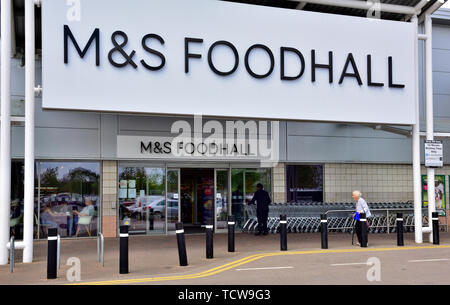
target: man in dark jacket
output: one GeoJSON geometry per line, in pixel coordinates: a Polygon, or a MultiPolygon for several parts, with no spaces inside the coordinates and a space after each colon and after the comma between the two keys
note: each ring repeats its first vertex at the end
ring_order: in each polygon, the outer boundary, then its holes
{"type": "Polygon", "coordinates": [[[267,223],[268,216],[269,210],[269,204],[271,203],[271,199],[267,191],[263,190],[263,185],[259,182],[256,187],[257,187],[257,191],[255,192],[253,197],[249,204],[255,204],[255,200],[257,205],[256,211],[257,209],[258,228],[258,232],[255,233],[255,235],[262,235],[260,234],[266,235],[268,234],[267,223]]]}

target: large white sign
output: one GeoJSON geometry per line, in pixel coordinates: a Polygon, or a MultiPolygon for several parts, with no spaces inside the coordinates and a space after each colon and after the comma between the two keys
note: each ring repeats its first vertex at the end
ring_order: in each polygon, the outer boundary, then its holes
{"type": "Polygon", "coordinates": [[[73,1],[47,0],[42,2],[43,86],[43,108],[58,109],[185,115],[198,114],[213,116],[301,120],[410,124],[415,123],[415,93],[414,32],[413,24],[407,23],[265,7],[210,0],[84,0],[73,1]]]}

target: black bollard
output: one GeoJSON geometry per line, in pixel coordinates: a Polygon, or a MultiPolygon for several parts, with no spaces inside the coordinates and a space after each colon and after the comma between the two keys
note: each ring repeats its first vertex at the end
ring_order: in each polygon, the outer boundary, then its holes
{"type": "Polygon", "coordinates": [[[56,279],[57,277],[57,228],[49,228],[48,231],[48,246],[47,267],[47,279],[56,279]]]}
{"type": "Polygon", "coordinates": [[[324,249],[328,249],[328,237],[327,220],[327,216],[326,214],[322,214],[321,217],[321,248],[324,249]]]}
{"type": "Polygon", "coordinates": [[[397,245],[400,246],[404,246],[403,229],[403,214],[401,213],[397,213],[397,220],[396,218],[397,224],[397,245]]]}
{"type": "Polygon", "coordinates": [[[120,227],[120,235],[119,233],[120,239],[120,256],[119,261],[120,259],[120,265],[119,270],[120,274],[125,274],[129,273],[128,266],[128,241],[129,237],[128,230],[128,226],[124,225],[123,225],[121,226],[120,227]]]}
{"type": "Polygon", "coordinates": [[[286,215],[280,215],[280,250],[283,251],[287,251],[287,220],[286,215]]]}
{"type": "Polygon", "coordinates": [[[235,250],[235,216],[231,215],[232,216],[228,216],[228,252],[234,252],[235,250]]]}
{"type": "Polygon", "coordinates": [[[213,231],[214,227],[212,223],[212,221],[208,221],[206,226],[206,258],[208,259],[212,259],[213,257],[213,231]]]}
{"type": "Polygon", "coordinates": [[[150,208],[149,213],[150,213],[149,220],[149,230],[154,230],[154,212],[153,208],[150,208]]]}
{"type": "Polygon", "coordinates": [[[432,220],[433,238],[433,244],[438,245],[439,245],[439,217],[438,212],[432,212],[432,220]]]}
{"type": "Polygon", "coordinates": [[[178,248],[179,256],[180,266],[187,266],[188,264],[187,260],[186,247],[185,242],[183,225],[181,222],[177,222],[176,225],[176,232],[178,248]]]}
{"type": "Polygon", "coordinates": [[[367,221],[365,212],[360,214],[360,218],[361,232],[361,247],[367,247],[368,239],[367,221]]]}

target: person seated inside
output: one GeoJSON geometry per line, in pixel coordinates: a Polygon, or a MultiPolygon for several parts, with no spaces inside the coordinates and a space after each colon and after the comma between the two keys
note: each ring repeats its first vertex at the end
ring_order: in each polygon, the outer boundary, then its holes
{"type": "Polygon", "coordinates": [[[53,212],[51,209],[51,205],[50,204],[45,206],[43,211],[42,211],[40,216],[41,224],[45,226],[46,227],[57,228],[58,226],[57,222],[53,219],[59,214],[53,212]]]}
{"type": "Polygon", "coordinates": [[[91,199],[85,199],[85,207],[80,211],[74,210],[73,212],[74,216],[78,216],[79,217],[74,217],[73,222],[74,223],[73,227],[72,231],[73,230],[72,234],[75,234],[74,230],[75,231],[77,227],[79,218],[85,216],[94,216],[95,212],[95,207],[91,199]]]}

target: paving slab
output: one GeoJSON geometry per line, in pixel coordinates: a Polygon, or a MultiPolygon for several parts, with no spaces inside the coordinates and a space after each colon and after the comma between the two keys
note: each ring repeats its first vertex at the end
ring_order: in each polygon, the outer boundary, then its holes
{"type": "MultiPolygon", "coordinates": [[[[267,253],[281,253],[279,235],[256,236],[245,233],[236,233],[236,252],[232,253],[227,252],[227,234],[214,234],[214,259],[206,259],[205,238],[203,234],[185,235],[189,265],[184,267],[179,266],[176,236],[129,236],[129,274],[119,275],[119,238],[105,238],[105,264],[104,268],[97,261],[97,239],[67,239],[61,241],[61,267],[58,271],[58,278],[54,280],[46,280],[47,256],[47,241],[34,241],[34,262],[29,264],[20,263],[21,253],[18,249],[14,273],[9,273],[9,265],[0,266],[0,284],[67,284],[66,272],[73,266],[65,265],[68,259],[74,257],[81,261],[81,282],[94,282],[163,277],[183,276],[207,271],[231,263],[249,256],[267,253]]],[[[350,272],[358,265],[350,268],[338,268],[329,264],[344,262],[366,262],[368,257],[375,255],[371,252],[361,253],[345,252],[343,253],[329,253],[318,255],[303,255],[301,259],[294,255],[266,257],[231,268],[217,274],[208,275],[200,278],[157,282],[151,282],[157,284],[229,284],[262,283],[266,284],[327,283],[354,283],[355,276],[350,272]],[[331,275],[324,280],[317,280],[317,272],[321,273],[326,272],[343,272],[344,279],[338,280],[331,275]],[[274,269],[260,272],[240,271],[235,269],[277,267],[287,267],[291,269],[274,269]],[[283,282],[278,279],[277,274],[292,275],[283,277],[283,282]],[[301,271],[305,275],[300,279],[294,276],[301,271]],[[344,273],[348,269],[349,274],[344,273]]],[[[321,248],[320,233],[288,233],[288,253],[302,251],[317,251],[321,248]]],[[[329,233],[329,249],[346,251],[362,249],[351,245],[351,235],[347,233],[329,233]]],[[[369,234],[369,250],[373,249],[396,248],[396,234],[369,234]]],[[[450,259],[450,249],[438,249],[443,253],[429,254],[424,249],[411,256],[412,251],[407,251],[412,260],[440,256],[450,259]]],[[[405,251],[389,251],[385,253],[376,252],[394,263],[396,259],[405,257],[405,251]]],[[[414,233],[405,233],[405,247],[419,246],[414,241],[414,233]]],[[[441,232],[441,245],[450,245],[450,233],[441,232]]],[[[421,246],[433,246],[425,242],[421,246]]],[[[440,282],[450,282],[445,278],[440,282]]],[[[393,278],[392,283],[397,283],[393,278]]],[[[368,268],[361,265],[360,268],[368,268]]],[[[444,264],[449,262],[440,261],[444,264]]]]}

